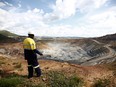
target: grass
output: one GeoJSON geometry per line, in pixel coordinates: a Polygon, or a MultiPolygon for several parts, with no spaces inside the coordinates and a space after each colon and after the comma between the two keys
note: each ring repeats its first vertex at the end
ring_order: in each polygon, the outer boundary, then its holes
{"type": "Polygon", "coordinates": [[[98,80],[97,80],[93,86],[94,87],[110,87],[110,80],[108,79],[100,79],[98,80]]]}
{"type": "Polygon", "coordinates": [[[0,76],[1,76],[5,74],[4,70],[0,69],[0,76]]]}
{"type": "Polygon", "coordinates": [[[96,81],[93,87],[115,87],[116,85],[115,79],[116,77],[116,61],[112,62],[114,63],[109,63],[104,66],[106,67],[110,70],[113,71],[113,77],[107,77],[107,79],[100,79],[96,81]]]}
{"type": "Polygon", "coordinates": [[[12,74],[6,77],[0,79],[0,87],[82,87],[83,83],[82,79],[81,79],[78,77],[74,75],[70,76],[68,76],[61,72],[55,71],[51,71],[46,73],[45,72],[44,76],[41,77],[39,78],[33,78],[32,80],[28,80],[26,76],[26,78],[22,76],[17,76],[19,75],[12,74]],[[43,80],[43,79],[45,76],[46,80],[43,80]]]}
{"type": "Polygon", "coordinates": [[[51,87],[82,87],[83,83],[83,81],[78,77],[74,75],[72,76],[67,76],[61,72],[51,71],[53,72],[49,72],[48,77],[49,75],[48,79],[48,83],[50,84],[47,84],[51,87]]]}
{"type": "Polygon", "coordinates": [[[0,56],[0,66],[3,64],[5,64],[5,58],[4,58],[0,56]]]}
{"type": "Polygon", "coordinates": [[[0,79],[0,87],[45,87],[44,84],[41,83],[35,84],[30,80],[29,80],[23,76],[19,76],[15,74],[12,74],[8,76],[0,79]]]}
{"type": "Polygon", "coordinates": [[[0,61],[0,66],[3,64],[5,64],[5,62],[0,61]]]}
{"type": "Polygon", "coordinates": [[[23,78],[19,77],[10,77],[8,78],[4,78],[0,79],[0,87],[16,87],[21,84],[23,83],[23,78]]]}
{"type": "MultiPolygon", "coordinates": [[[[28,77],[24,76],[26,77],[22,76],[21,76],[14,74],[10,74],[5,77],[2,77],[0,80],[0,87],[83,87],[84,83],[83,79],[80,78],[76,75],[75,74],[71,75],[66,75],[65,73],[58,71],[47,71],[49,72],[44,73],[46,72],[43,72],[43,76],[42,76],[39,78],[35,77],[30,80],[26,78],[28,77]],[[42,79],[45,78],[44,80],[42,79]]],[[[100,79],[96,80],[93,86],[91,87],[115,87],[115,86],[114,82],[113,84],[110,78],[108,80],[108,78],[106,79],[100,79]]]]}
{"type": "Polygon", "coordinates": [[[112,63],[107,64],[107,67],[111,70],[112,70],[115,77],[116,77],[116,61],[115,61],[112,63]]]}
{"type": "Polygon", "coordinates": [[[20,63],[14,63],[15,67],[14,65],[14,68],[21,68],[22,66],[22,64],[20,63]]]}
{"type": "Polygon", "coordinates": [[[114,76],[116,77],[116,60],[113,64],[112,62],[112,67],[114,68],[112,68],[114,76]]]}

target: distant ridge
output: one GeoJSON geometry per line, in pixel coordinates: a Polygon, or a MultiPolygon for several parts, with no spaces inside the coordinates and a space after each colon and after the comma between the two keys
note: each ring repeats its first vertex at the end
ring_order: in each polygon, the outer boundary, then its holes
{"type": "Polygon", "coordinates": [[[109,34],[101,37],[95,38],[99,40],[110,41],[116,41],[116,33],[114,34],[109,34]]]}
{"type": "Polygon", "coordinates": [[[7,43],[14,42],[18,42],[13,38],[12,38],[5,36],[1,34],[0,35],[0,43],[5,43],[9,42],[7,43]]]}
{"type": "Polygon", "coordinates": [[[17,40],[14,38],[19,36],[15,34],[5,30],[1,30],[3,31],[0,31],[0,43],[5,42],[5,43],[10,42],[8,43],[12,42],[16,42],[17,40]]]}
{"type": "Polygon", "coordinates": [[[18,36],[18,35],[5,30],[2,30],[1,29],[0,34],[5,36],[8,37],[14,37],[18,36]]]}

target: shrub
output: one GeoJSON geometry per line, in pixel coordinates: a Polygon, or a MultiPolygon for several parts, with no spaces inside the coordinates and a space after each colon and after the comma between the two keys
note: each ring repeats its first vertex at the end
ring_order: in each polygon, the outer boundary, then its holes
{"type": "Polygon", "coordinates": [[[73,76],[69,77],[69,87],[82,87],[82,83],[83,83],[81,79],[76,76],[73,76]]]}
{"type": "Polygon", "coordinates": [[[0,66],[3,64],[5,64],[5,62],[0,61],[0,66]]]}
{"type": "Polygon", "coordinates": [[[21,63],[18,63],[13,67],[17,68],[21,68],[22,67],[21,63]]]}
{"type": "Polygon", "coordinates": [[[4,70],[0,69],[0,75],[3,75],[4,74],[4,70]]]}
{"type": "Polygon", "coordinates": [[[51,87],[82,87],[82,83],[83,83],[81,79],[76,76],[72,76],[68,77],[62,73],[61,72],[57,72],[53,71],[54,72],[50,72],[48,78],[49,83],[48,81],[49,84],[47,84],[51,87]]]}
{"type": "Polygon", "coordinates": [[[96,81],[93,87],[109,87],[110,84],[110,80],[106,79],[100,79],[96,81]]]}
{"type": "Polygon", "coordinates": [[[4,78],[0,79],[0,87],[17,87],[18,85],[23,83],[23,79],[20,77],[7,77],[9,78],[4,78]]]}

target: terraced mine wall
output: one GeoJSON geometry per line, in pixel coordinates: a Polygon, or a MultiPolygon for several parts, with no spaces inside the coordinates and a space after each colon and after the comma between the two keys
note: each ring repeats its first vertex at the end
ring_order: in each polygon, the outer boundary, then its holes
{"type": "MultiPolygon", "coordinates": [[[[94,39],[54,39],[50,40],[39,40],[41,41],[37,42],[37,45],[40,51],[43,52],[44,56],[44,58],[41,58],[38,54],[38,59],[46,59],[51,60],[62,61],[62,62],[66,61],[70,63],[72,63],[84,65],[94,65],[103,63],[107,63],[112,62],[116,60],[116,48],[114,48],[113,49],[112,44],[103,43],[98,41],[94,39]]],[[[10,56],[14,56],[19,57],[19,56],[23,58],[23,46],[21,42],[19,43],[10,43],[1,44],[0,47],[0,54],[2,54],[10,56]]]]}

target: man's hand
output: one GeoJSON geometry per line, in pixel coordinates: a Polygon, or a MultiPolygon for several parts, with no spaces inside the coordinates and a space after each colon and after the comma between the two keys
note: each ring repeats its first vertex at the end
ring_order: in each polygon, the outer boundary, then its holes
{"type": "Polygon", "coordinates": [[[43,56],[43,54],[40,54],[40,56],[43,56]]]}

